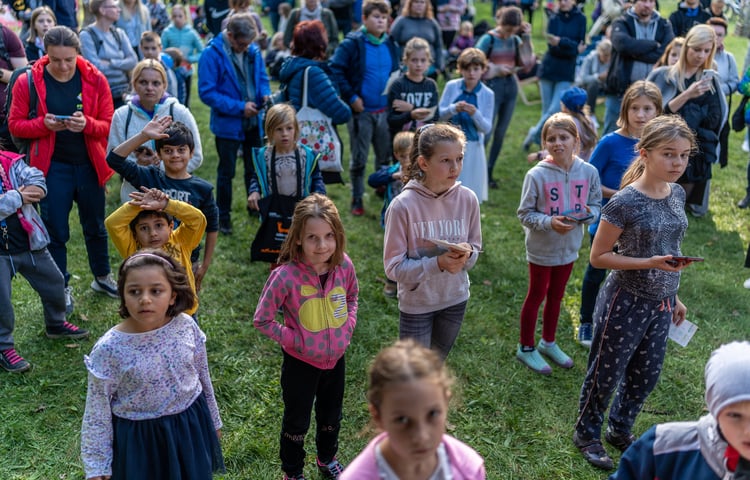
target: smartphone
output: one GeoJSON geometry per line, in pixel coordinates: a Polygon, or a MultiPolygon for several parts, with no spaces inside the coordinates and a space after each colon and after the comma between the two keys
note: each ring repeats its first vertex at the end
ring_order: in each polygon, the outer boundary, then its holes
{"type": "Polygon", "coordinates": [[[712,69],[704,69],[702,75],[701,80],[705,80],[707,79],[711,80],[714,76],[718,75],[718,72],[712,69]]]}
{"type": "Polygon", "coordinates": [[[576,222],[581,222],[585,221],[594,217],[594,215],[588,211],[584,209],[572,209],[561,213],[562,216],[569,220],[576,222]]]}
{"type": "Polygon", "coordinates": [[[62,123],[66,120],[69,120],[73,118],[71,115],[55,115],[55,121],[61,123],[62,123]]]}
{"type": "Polygon", "coordinates": [[[693,262],[700,262],[705,261],[703,257],[678,256],[673,256],[671,260],[666,260],[670,265],[675,266],[679,265],[680,263],[693,262]]]}

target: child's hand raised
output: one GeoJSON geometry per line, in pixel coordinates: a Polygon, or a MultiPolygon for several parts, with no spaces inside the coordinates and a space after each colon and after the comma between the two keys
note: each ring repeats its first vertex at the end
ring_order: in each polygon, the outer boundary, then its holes
{"type": "Polygon", "coordinates": [[[128,203],[137,206],[144,210],[162,211],[166,207],[169,201],[169,197],[165,193],[158,189],[154,188],[151,189],[141,186],[141,192],[136,191],[131,193],[129,195],[132,200],[128,203]]]}
{"type": "Polygon", "coordinates": [[[142,132],[152,140],[168,138],[170,136],[164,133],[167,128],[171,125],[172,121],[171,116],[165,116],[161,117],[154,114],[154,118],[143,128],[142,132]]]}

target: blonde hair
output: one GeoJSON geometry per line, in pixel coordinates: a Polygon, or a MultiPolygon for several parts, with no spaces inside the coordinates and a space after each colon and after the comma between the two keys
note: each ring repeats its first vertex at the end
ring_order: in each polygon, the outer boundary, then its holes
{"type": "MultiPolygon", "coordinates": [[[[404,0],[401,10],[400,15],[404,17],[411,17],[411,5],[413,0],[404,0]]],[[[434,14],[431,0],[426,0],[426,8],[425,13],[423,18],[434,19],[434,14]]]]}
{"type": "Polygon", "coordinates": [[[559,112],[549,117],[545,122],[542,129],[541,136],[542,143],[546,145],[546,139],[548,131],[553,128],[563,130],[572,135],[578,142],[580,145],[580,136],[577,127],[573,118],[570,114],[559,112]]]}
{"type": "Polygon", "coordinates": [[[146,59],[139,62],[133,69],[131,75],[131,84],[134,88],[137,81],[144,70],[150,69],[156,71],[161,76],[164,90],[166,90],[168,82],[166,70],[160,62],[152,59],[146,59]]]}
{"type": "Polygon", "coordinates": [[[279,127],[290,123],[293,124],[295,130],[295,134],[294,138],[296,143],[300,135],[300,130],[296,115],[296,110],[289,104],[281,103],[272,106],[266,113],[265,124],[265,130],[267,138],[267,144],[272,147],[272,135],[275,129],[279,127]]]}
{"type": "Polygon", "coordinates": [[[597,44],[596,49],[597,53],[600,54],[606,54],[611,55],[612,51],[612,44],[610,40],[606,38],[604,38],[597,44]]]}
{"type": "Polygon", "coordinates": [[[598,132],[589,117],[590,113],[590,108],[587,104],[582,107],[581,111],[576,111],[568,110],[566,113],[577,120],[582,132],[579,132],[580,147],[582,151],[586,151],[591,152],[598,142],[598,132]]]}
{"type": "MultiPolygon", "coordinates": [[[[137,14],[141,22],[145,28],[150,29],[151,25],[148,23],[149,15],[148,8],[139,0],[134,0],[135,14],[137,14]]],[[[126,0],[119,0],[118,3],[121,9],[120,18],[125,21],[129,21],[133,17],[133,13],[126,4],[126,0]]]]}
{"type": "Polygon", "coordinates": [[[35,24],[38,17],[43,14],[47,14],[52,18],[53,22],[53,26],[57,24],[57,20],[56,16],[54,12],[50,7],[46,6],[42,6],[35,8],[32,12],[31,17],[29,22],[30,26],[30,30],[32,33],[27,41],[30,43],[34,43],[34,39],[38,37],[43,39],[43,36],[40,37],[39,32],[37,32],[35,24]]]}
{"type": "Polygon", "coordinates": [[[408,153],[412,146],[414,136],[414,132],[408,131],[402,131],[397,133],[394,137],[392,149],[394,154],[403,153],[408,153]]]}
{"type": "Polygon", "coordinates": [[[461,144],[462,152],[466,142],[466,138],[463,132],[459,129],[447,123],[440,123],[436,124],[428,124],[419,128],[414,136],[408,165],[402,166],[402,179],[405,183],[412,179],[423,181],[425,176],[424,172],[419,165],[418,160],[420,156],[429,161],[433,155],[437,144],[443,142],[461,144]]]}
{"type": "Polygon", "coordinates": [[[478,65],[483,69],[487,67],[487,58],[484,52],[476,48],[471,47],[463,50],[460,54],[457,60],[457,66],[459,71],[468,69],[472,65],[478,65]]]}
{"type": "Polygon", "coordinates": [[[654,69],[661,66],[669,66],[669,57],[675,48],[678,47],[681,49],[684,48],[685,38],[680,36],[681,37],[674,37],[671,42],[667,46],[663,54],[659,59],[654,65],[654,69]]]}
{"type": "Polygon", "coordinates": [[[175,11],[182,11],[185,18],[185,25],[188,26],[192,25],[192,18],[188,11],[183,4],[178,3],[173,5],[171,11],[170,15],[170,19],[172,19],[172,17],[175,11]]]}
{"type": "MultiPolygon", "coordinates": [[[[685,38],[685,44],[681,51],[677,63],[669,68],[667,76],[672,82],[676,83],[680,91],[686,90],[686,82],[687,54],[689,49],[711,42],[712,48],[703,65],[700,66],[696,72],[696,81],[700,79],[700,75],[703,70],[712,68],[714,64],[714,57],[716,50],[717,42],[715,32],[712,27],[704,24],[692,26],[685,38]]],[[[715,93],[713,80],[710,84],[710,93],[715,93]]]]}
{"type": "Polygon", "coordinates": [[[335,204],[325,195],[314,193],[299,201],[295,208],[288,234],[281,247],[277,263],[284,263],[297,262],[301,260],[303,253],[301,245],[306,224],[309,219],[316,218],[323,220],[330,225],[336,240],[336,249],[328,262],[333,267],[339,265],[343,262],[346,243],[344,228],[335,204]]]}
{"type": "Polygon", "coordinates": [[[648,99],[654,104],[657,117],[662,114],[663,109],[661,92],[655,83],[645,80],[640,80],[631,84],[625,92],[621,103],[620,114],[616,124],[619,127],[629,130],[630,127],[628,117],[628,112],[632,103],[642,96],[648,99]]]}
{"type": "Polygon", "coordinates": [[[404,47],[402,56],[402,60],[405,64],[411,55],[416,52],[421,51],[425,51],[427,55],[428,62],[432,63],[433,59],[431,54],[430,47],[426,40],[422,38],[418,37],[414,37],[407,41],[404,47]]]}
{"type": "Polygon", "coordinates": [[[371,365],[368,372],[369,380],[367,395],[368,403],[378,411],[383,401],[384,390],[393,386],[417,380],[428,380],[442,387],[446,400],[450,398],[453,379],[437,352],[429,349],[419,344],[412,339],[398,340],[391,346],[385,348],[378,353],[371,365]]]}
{"type": "MultiPolygon", "coordinates": [[[[639,152],[642,150],[651,151],[672,143],[679,138],[688,140],[690,143],[691,154],[696,151],[697,147],[694,133],[680,116],[676,115],[662,115],[656,117],[648,122],[644,127],[641,137],[636,147],[639,152]]],[[[631,184],[640,178],[643,174],[645,170],[645,161],[640,154],[626,171],[623,176],[620,187],[621,189],[631,184]]]]}

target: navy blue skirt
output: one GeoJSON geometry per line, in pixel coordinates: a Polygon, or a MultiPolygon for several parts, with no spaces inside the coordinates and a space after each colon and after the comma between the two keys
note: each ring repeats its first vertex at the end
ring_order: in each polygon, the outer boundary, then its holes
{"type": "Polygon", "coordinates": [[[178,414],[165,416],[153,419],[135,421],[113,416],[113,447],[112,480],[138,479],[171,480],[196,480],[211,479],[214,473],[223,473],[225,470],[221,448],[204,394],[201,394],[188,409],[178,414]]]}

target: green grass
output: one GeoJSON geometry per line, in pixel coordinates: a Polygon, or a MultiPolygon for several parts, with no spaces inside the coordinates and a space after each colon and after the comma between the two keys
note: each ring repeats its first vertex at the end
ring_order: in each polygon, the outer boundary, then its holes
{"type": "MultiPolygon", "coordinates": [[[[490,479],[600,479],[606,476],[583,461],[570,440],[588,353],[572,341],[580,298],[580,286],[588,250],[585,244],[567,289],[559,329],[559,343],[577,362],[571,371],[556,368],[549,378],[534,374],[513,359],[518,337],[519,312],[528,284],[522,229],[515,213],[527,163],[520,147],[526,129],[538,119],[538,106],[527,107],[519,102],[496,172],[501,188],[490,192],[490,200],[482,206],[484,253],[471,273],[472,295],[459,339],[447,362],[458,379],[449,421],[456,427],[451,433],[475,447],[484,456],[490,479]]],[[[42,310],[37,296],[19,276],[13,283],[17,322],[15,338],[18,351],[35,365],[32,371],[23,375],[0,374],[0,479],[82,479],[79,455],[79,433],[86,392],[86,374],[82,359],[100,335],[117,323],[116,301],[89,290],[90,276],[76,213],[72,213],[69,261],[77,303],[73,321],[93,331],[92,339],[80,342],[49,341],[43,335],[42,310]]],[[[259,223],[244,213],[240,171],[235,181],[234,236],[221,238],[201,295],[201,326],[207,333],[210,365],[224,424],[223,446],[228,470],[226,479],[279,479],[278,436],[282,406],[278,379],[281,359],[279,348],[252,328],[251,319],[269,266],[249,261],[249,246],[259,223]]],[[[733,206],[744,194],[747,155],[740,150],[741,134],[731,134],[729,167],[715,170],[710,214],[703,219],[692,219],[682,248],[686,254],[704,256],[707,260],[684,271],[680,295],[699,330],[687,349],[670,343],[663,376],[634,427],[638,435],[657,422],[696,418],[704,412],[702,370],[710,352],[723,342],[748,336],[748,291],[741,287],[747,273],[742,267],[748,240],[748,212],[733,206]]],[[[344,462],[350,461],[372,436],[364,397],[366,365],[378,350],[398,337],[398,303],[383,298],[382,231],[379,226],[380,198],[368,194],[365,199],[366,215],[355,219],[348,212],[350,194],[347,186],[330,186],[330,195],[340,207],[360,285],[358,327],[347,355],[348,373],[340,456],[344,462]]],[[[198,174],[211,181],[215,180],[216,151],[208,127],[208,112],[195,94],[193,110],[202,133],[206,159],[198,174]]],[[[746,40],[730,37],[727,42],[741,65],[746,47],[746,40]]],[[[110,183],[108,211],[112,211],[118,198],[119,182],[110,183]]],[[[534,29],[538,52],[543,52],[540,23],[534,29]]],[[[308,436],[308,464],[313,465],[314,445],[308,436]]],[[[487,18],[488,3],[478,3],[480,14],[487,18]]],[[[121,262],[111,247],[111,262],[114,268],[121,262]]],[[[535,96],[534,87],[528,86],[527,94],[535,96]]]]}

